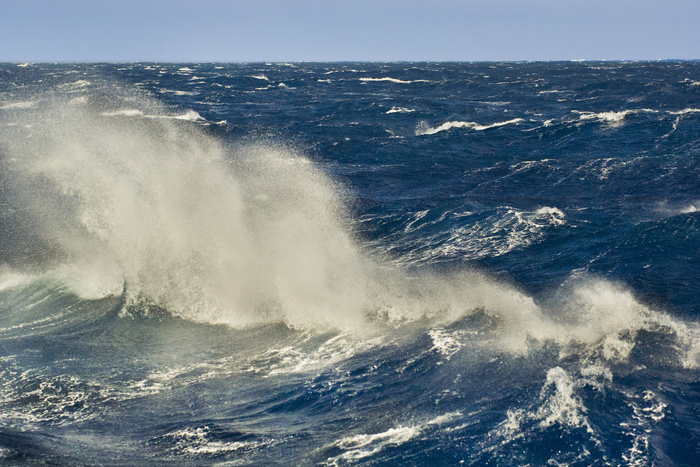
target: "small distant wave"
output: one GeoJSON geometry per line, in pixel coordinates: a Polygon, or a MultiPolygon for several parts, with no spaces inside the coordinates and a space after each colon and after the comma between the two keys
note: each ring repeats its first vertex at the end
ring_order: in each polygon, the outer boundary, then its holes
{"type": "Polygon", "coordinates": [[[540,91],[539,90],[538,95],[555,94],[565,93],[569,93],[572,91],[558,90],[546,90],[544,91],[540,91]]]}
{"type": "Polygon", "coordinates": [[[267,81],[269,81],[269,79],[265,74],[261,73],[253,75],[250,77],[252,78],[267,81]]]}
{"type": "Polygon", "coordinates": [[[481,103],[485,105],[498,106],[503,106],[511,104],[511,102],[507,101],[482,101],[481,103]]]}
{"type": "Polygon", "coordinates": [[[402,107],[397,107],[393,106],[390,110],[386,112],[386,114],[399,113],[411,113],[415,111],[415,109],[411,109],[402,107]]]}
{"type": "Polygon", "coordinates": [[[403,80],[389,77],[375,78],[362,77],[358,80],[365,82],[382,82],[382,81],[395,83],[402,84],[409,84],[419,82],[429,82],[429,80],[403,80]]]}
{"type": "Polygon", "coordinates": [[[696,81],[689,78],[687,78],[681,82],[684,83],[688,84],[692,86],[700,86],[700,81],[696,81]]]}
{"type": "Polygon", "coordinates": [[[521,118],[516,118],[507,121],[494,123],[489,125],[483,125],[475,122],[453,121],[448,122],[436,127],[429,127],[425,122],[421,122],[415,131],[415,135],[419,136],[422,135],[430,135],[456,128],[464,128],[477,131],[481,131],[499,127],[512,124],[517,124],[525,120],[521,118]]]}
{"type": "Polygon", "coordinates": [[[629,115],[633,115],[641,113],[658,113],[658,111],[651,109],[629,109],[631,110],[617,111],[610,111],[597,113],[593,112],[582,112],[574,110],[572,112],[580,115],[579,120],[597,120],[607,124],[610,126],[617,126],[622,125],[624,121],[629,115]]]}
{"type": "MultiPolygon", "coordinates": [[[[552,232],[567,225],[567,215],[556,207],[545,206],[533,211],[520,210],[507,206],[503,206],[487,216],[480,215],[481,219],[463,222],[446,230],[442,229],[439,233],[423,236],[418,233],[427,227],[431,228],[447,218],[472,217],[474,212],[450,213],[435,220],[427,220],[429,210],[416,212],[409,218],[402,232],[403,239],[397,241],[401,255],[394,260],[398,264],[410,266],[432,264],[456,259],[471,260],[487,257],[498,257],[513,251],[522,249],[542,241],[552,232]]],[[[385,248],[380,246],[378,250],[392,257],[397,246],[385,248]]]]}
{"type": "Polygon", "coordinates": [[[197,112],[193,110],[188,110],[185,114],[176,116],[168,117],[162,117],[165,118],[171,118],[179,120],[193,121],[204,121],[205,119],[197,112]]]}
{"type": "Polygon", "coordinates": [[[172,90],[165,89],[158,91],[163,94],[167,93],[172,94],[178,96],[194,96],[199,94],[199,92],[188,91],[176,90],[172,90]]]}
{"type": "Polygon", "coordinates": [[[700,113],[700,109],[694,108],[687,108],[682,110],[673,112],[669,112],[670,115],[679,115],[679,116],[691,114],[696,113],[700,113]]]}

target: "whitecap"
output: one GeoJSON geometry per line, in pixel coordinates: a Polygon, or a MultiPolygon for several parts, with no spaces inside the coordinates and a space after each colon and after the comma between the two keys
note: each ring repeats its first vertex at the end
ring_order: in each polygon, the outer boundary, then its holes
{"type": "Polygon", "coordinates": [[[700,86],[700,81],[696,81],[689,78],[687,78],[684,80],[680,82],[685,83],[690,85],[693,86],[700,86]]]}
{"type": "Polygon", "coordinates": [[[586,111],[583,112],[574,110],[572,112],[580,115],[579,119],[584,121],[587,120],[597,120],[613,127],[622,125],[625,119],[630,115],[634,115],[640,113],[658,113],[658,111],[651,109],[628,109],[630,110],[600,112],[598,113],[586,111]]]}
{"type": "Polygon", "coordinates": [[[415,109],[411,109],[409,108],[392,106],[390,110],[386,112],[386,114],[399,113],[410,113],[415,112],[415,109]]]}
{"type": "Polygon", "coordinates": [[[428,334],[431,338],[433,342],[433,346],[429,351],[435,351],[441,354],[448,360],[464,346],[464,344],[458,340],[459,333],[455,332],[449,332],[443,329],[432,329],[428,334]]]}
{"type": "Polygon", "coordinates": [[[700,113],[700,109],[696,108],[686,108],[684,109],[679,111],[667,112],[671,115],[681,115],[679,116],[697,113],[700,113]]]}
{"type": "MultiPolygon", "coordinates": [[[[200,121],[204,121],[205,119],[197,112],[193,110],[189,110],[184,114],[180,115],[171,117],[169,117],[177,120],[183,120],[195,122],[200,121]]],[[[168,117],[164,117],[164,118],[168,118],[168,117]]]]}
{"type": "Polygon", "coordinates": [[[450,121],[436,127],[429,127],[425,122],[421,122],[415,130],[415,135],[419,136],[422,135],[430,135],[456,128],[464,128],[477,131],[481,131],[499,127],[512,124],[517,124],[525,120],[521,118],[516,118],[507,121],[499,122],[488,125],[483,125],[475,122],[457,121],[450,121]]]}
{"type": "Polygon", "coordinates": [[[427,80],[404,80],[388,77],[376,78],[362,77],[358,80],[365,82],[389,82],[401,84],[409,84],[419,82],[430,82],[427,80]]]}
{"type": "MultiPolygon", "coordinates": [[[[473,259],[500,256],[515,250],[521,249],[541,241],[553,230],[567,225],[567,215],[556,207],[545,206],[533,211],[521,210],[512,207],[504,206],[488,217],[478,222],[457,226],[424,239],[395,261],[405,264],[422,264],[439,262],[447,258],[459,257],[473,259]]],[[[405,227],[404,234],[411,233],[421,228],[426,224],[417,223],[428,213],[419,211],[405,227]]],[[[539,162],[532,162],[519,167],[513,167],[515,171],[525,170],[539,162]]],[[[412,245],[410,239],[407,244],[404,239],[404,245],[412,245]]]]}
{"type": "Polygon", "coordinates": [[[175,90],[163,89],[158,92],[165,94],[166,93],[168,93],[173,94],[179,96],[194,96],[199,94],[199,92],[189,91],[175,90]]]}

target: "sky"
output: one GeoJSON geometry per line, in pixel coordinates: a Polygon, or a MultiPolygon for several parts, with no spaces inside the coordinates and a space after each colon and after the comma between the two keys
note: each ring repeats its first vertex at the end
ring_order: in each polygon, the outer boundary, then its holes
{"type": "Polygon", "coordinates": [[[0,0],[0,62],[123,62],[146,61],[184,62],[328,61],[491,61],[514,60],[625,60],[700,59],[700,0],[296,0],[0,0]]]}

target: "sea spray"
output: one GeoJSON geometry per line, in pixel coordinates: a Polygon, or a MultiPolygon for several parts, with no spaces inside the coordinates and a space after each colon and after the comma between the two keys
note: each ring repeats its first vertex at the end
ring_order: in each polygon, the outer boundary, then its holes
{"type": "MultiPolygon", "coordinates": [[[[4,192],[25,229],[37,239],[27,257],[36,257],[34,268],[49,271],[85,298],[127,293],[127,308],[147,310],[153,306],[190,320],[207,323],[223,323],[236,327],[282,322],[296,329],[358,330],[377,325],[393,327],[426,319],[426,326],[443,326],[475,313],[486,313],[497,326],[489,331],[503,351],[525,353],[533,342],[557,342],[565,353],[570,343],[600,344],[606,360],[626,359],[634,345],[636,331],[664,320],[634,300],[629,293],[604,281],[588,281],[575,286],[561,301],[542,306],[515,287],[468,269],[445,272],[402,268],[385,259],[376,259],[353,233],[353,224],[336,182],[295,149],[277,144],[226,145],[193,123],[170,118],[167,109],[146,98],[112,96],[96,105],[94,96],[62,102],[40,97],[44,104],[23,111],[19,124],[6,131],[3,170],[8,176],[4,192]],[[109,108],[125,109],[126,101],[131,107],[141,105],[145,111],[119,112],[109,108]]],[[[680,324],[669,332],[687,334],[680,324]]]]}
{"type": "Polygon", "coordinates": [[[232,152],[197,128],[164,119],[145,119],[138,115],[115,115],[84,102],[49,107],[28,115],[25,131],[13,131],[3,163],[10,180],[14,208],[22,212],[27,227],[39,233],[41,249],[53,252],[42,267],[70,266],[105,279],[105,294],[121,288],[123,281],[134,300],[144,301],[190,319],[244,325],[282,319],[294,324],[352,321],[362,294],[363,266],[357,246],[352,241],[344,209],[329,178],[288,147],[250,146],[232,152]]]}

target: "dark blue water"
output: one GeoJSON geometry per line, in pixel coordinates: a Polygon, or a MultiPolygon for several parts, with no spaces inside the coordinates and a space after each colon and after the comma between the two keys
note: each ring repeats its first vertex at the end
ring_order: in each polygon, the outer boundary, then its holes
{"type": "Polygon", "coordinates": [[[563,63],[0,64],[0,463],[11,465],[554,465],[693,466],[700,460],[700,64],[695,62],[563,63]]]}

